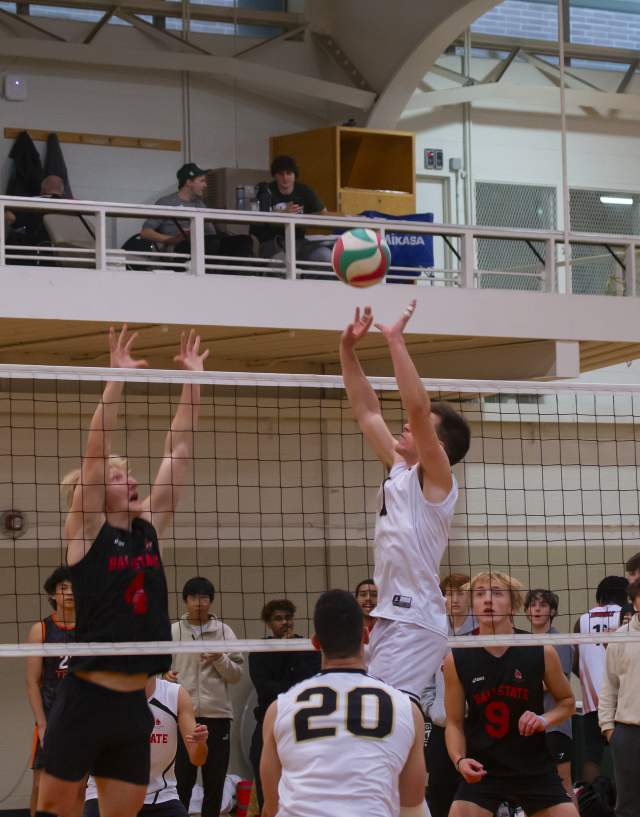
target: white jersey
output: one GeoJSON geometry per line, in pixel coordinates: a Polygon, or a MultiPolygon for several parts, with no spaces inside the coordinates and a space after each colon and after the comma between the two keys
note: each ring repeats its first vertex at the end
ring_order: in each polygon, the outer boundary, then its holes
{"type": "Polygon", "coordinates": [[[343,814],[353,817],[395,817],[399,812],[398,778],[406,762],[415,737],[412,704],[408,696],[359,670],[327,670],[296,685],[278,697],[274,733],[282,769],[278,792],[279,802],[278,817],[321,817],[343,814]]]}
{"type": "MultiPolygon", "coordinates": [[[[579,674],[582,693],[583,714],[597,711],[599,695],[604,675],[605,663],[605,647],[600,644],[585,644],[579,646],[579,674]]],[[[618,630],[621,605],[613,604],[594,607],[579,618],[579,633],[598,633],[618,630]]]]}
{"type": "Polygon", "coordinates": [[[378,589],[378,601],[372,616],[415,624],[446,636],[448,627],[444,598],[439,586],[439,574],[440,562],[448,543],[449,531],[458,494],[457,480],[452,475],[452,487],[448,496],[440,503],[432,503],[425,499],[420,482],[418,464],[408,469],[404,462],[393,466],[378,495],[378,513],[375,531],[375,564],[374,581],[378,589]]]}
{"type": "MultiPolygon", "coordinates": [[[[178,696],[181,685],[157,679],[156,688],[148,703],[155,722],[150,739],[150,778],[144,802],[146,806],[178,799],[174,766],[177,748],[178,728],[178,696]]],[[[85,800],[97,799],[98,795],[94,778],[90,776],[87,782],[85,800]]]]}

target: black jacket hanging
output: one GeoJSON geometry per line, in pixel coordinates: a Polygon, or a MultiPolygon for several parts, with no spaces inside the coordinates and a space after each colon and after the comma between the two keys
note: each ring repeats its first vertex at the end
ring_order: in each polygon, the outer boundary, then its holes
{"type": "Polygon", "coordinates": [[[30,136],[26,131],[22,131],[15,140],[8,157],[14,161],[6,193],[6,195],[31,197],[39,195],[42,179],[42,166],[39,154],[30,136]]]}

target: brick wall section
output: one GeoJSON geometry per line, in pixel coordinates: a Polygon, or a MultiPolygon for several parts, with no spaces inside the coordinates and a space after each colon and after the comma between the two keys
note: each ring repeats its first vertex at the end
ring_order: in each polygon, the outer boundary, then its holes
{"type": "MultiPolygon", "coordinates": [[[[478,19],[471,27],[473,32],[534,39],[553,40],[557,39],[557,12],[555,6],[523,0],[503,0],[505,1],[478,19]]],[[[627,49],[635,49],[640,41],[640,14],[626,13],[576,7],[571,9],[571,42],[627,49]]]]}

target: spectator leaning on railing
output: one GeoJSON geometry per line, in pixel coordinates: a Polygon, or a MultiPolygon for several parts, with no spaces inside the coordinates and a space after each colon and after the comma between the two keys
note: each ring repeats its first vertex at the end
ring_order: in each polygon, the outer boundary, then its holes
{"type": "MultiPolygon", "coordinates": [[[[614,637],[609,643],[606,652],[605,672],[599,698],[598,713],[600,728],[611,746],[617,791],[617,798],[615,811],[616,817],[636,817],[640,811],[640,775],[638,771],[638,759],[640,755],[640,640],[617,643],[614,637]]],[[[629,588],[629,595],[636,611],[629,623],[622,626],[617,633],[628,632],[640,636],[640,579],[636,579],[629,588]]]]}

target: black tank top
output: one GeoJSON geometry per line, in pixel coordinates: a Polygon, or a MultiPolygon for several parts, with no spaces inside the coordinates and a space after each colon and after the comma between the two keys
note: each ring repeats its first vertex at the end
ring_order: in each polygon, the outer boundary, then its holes
{"type": "MultiPolygon", "coordinates": [[[[116,528],[105,522],[91,547],[81,561],[70,568],[76,607],[76,640],[82,642],[171,641],[171,631],[168,613],[167,586],[155,529],[151,524],[140,518],[135,518],[130,530],[116,528]]],[[[88,671],[101,670],[129,674],[146,673],[150,675],[167,671],[171,664],[171,655],[131,655],[123,656],[73,657],[69,663],[70,671],[88,671]]]]}
{"type": "Polygon", "coordinates": [[[463,649],[459,648],[452,651],[457,673],[465,692],[468,710],[464,728],[467,744],[466,755],[482,763],[489,775],[496,776],[526,776],[542,774],[555,769],[547,749],[544,731],[524,738],[518,731],[518,719],[527,710],[543,715],[544,648],[540,646],[526,647],[510,647],[499,659],[482,648],[463,649]]]}
{"type": "MultiPolygon", "coordinates": [[[[56,696],[59,684],[68,669],[69,660],[68,656],[49,656],[43,658],[40,689],[43,707],[46,716],[48,716],[56,696]]],[[[54,615],[50,615],[42,621],[42,637],[43,643],[63,643],[75,641],[75,631],[73,626],[66,627],[58,622],[54,615]]]]}

